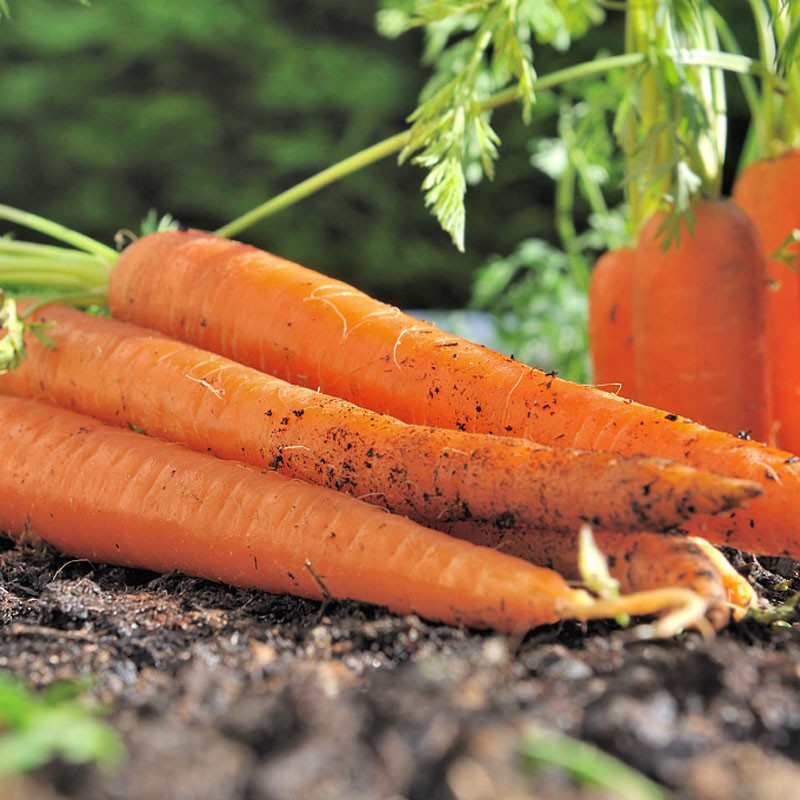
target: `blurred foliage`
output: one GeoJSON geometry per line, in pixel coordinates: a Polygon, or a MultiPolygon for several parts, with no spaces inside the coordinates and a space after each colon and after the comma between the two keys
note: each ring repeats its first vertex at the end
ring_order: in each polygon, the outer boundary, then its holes
{"type": "Polygon", "coordinates": [[[85,700],[85,686],[75,682],[62,682],[52,685],[42,692],[35,692],[10,673],[0,671],[0,778],[40,767],[57,758],[75,764],[94,762],[103,767],[112,768],[120,763],[124,756],[123,744],[117,733],[97,715],[103,710],[85,700]]]}
{"type": "Polygon", "coordinates": [[[564,251],[540,239],[524,240],[509,256],[492,258],[478,272],[474,288],[473,307],[491,310],[496,326],[496,344],[498,349],[524,362],[578,381],[590,379],[586,324],[587,312],[586,279],[590,266],[585,259],[574,265],[564,251]]]}
{"type": "MultiPolygon", "coordinates": [[[[0,23],[0,200],[57,220],[109,243],[118,228],[135,228],[152,207],[194,227],[214,228],[341,158],[403,129],[428,73],[419,63],[423,42],[414,33],[393,42],[379,36],[374,26],[377,5],[358,1],[290,0],[207,0],[185,15],[160,0],[119,3],[97,0],[89,6],[45,0],[11,3],[12,18],[0,23]]],[[[389,160],[347,179],[247,232],[246,240],[361,286],[393,303],[414,306],[459,306],[467,301],[471,273],[494,248],[508,249],[526,235],[547,235],[550,225],[548,181],[529,170],[524,143],[531,133],[511,113],[497,119],[503,135],[503,156],[494,181],[470,192],[466,255],[460,255],[426,212],[419,188],[421,170],[389,160]]]]}

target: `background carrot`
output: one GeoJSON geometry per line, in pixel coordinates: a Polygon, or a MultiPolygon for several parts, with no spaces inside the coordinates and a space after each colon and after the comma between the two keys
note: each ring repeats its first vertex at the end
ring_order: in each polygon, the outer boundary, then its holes
{"type": "Polygon", "coordinates": [[[625,397],[635,397],[636,391],[632,323],[632,285],[635,250],[631,246],[605,252],[597,261],[592,269],[588,297],[588,332],[594,384],[604,389],[618,393],[625,397]]]}
{"type": "Polygon", "coordinates": [[[646,453],[762,483],[766,493],[742,511],[701,520],[687,527],[712,541],[759,553],[800,557],[796,527],[800,506],[800,464],[791,454],[712,430],[668,412],[626,400],[604,391],[565,381],[409,317],[343,283],[249,246],[194,231],[161,233],[142,238],[124,250],[112,272],[108,298],[114,314],[278,375],[413,423],[532,439],[542,444],[629,454],[646,453]]]}
{"type": "Polygon", "coordinates": [[[593,601],[584,591],[572,589],[554,572],[423,527],[341,494],[189,450],[183,446],[109,426],[66,410],[16,398],[1,397],[0,402],[0,528],[13,534],[34,533],[63,551],[82,557],[161,571],[177,570],[215,580],[318,599],[350,598],[383,605],[398,613],[414,612],[445,622],[518,632],[576,614],[581,618],[614,615],[632,607],[646,612],[665,609],[664,596],[628,597],[620,604],[593,601]]]}
{"type": "Polygon", "coordinates": [[[721,71],[698,62],[686,65],[665,55],[682,49],[717,50],[717,17],[708,3],[684,6],[649,0],[626,5],[626,50],[644,56],[644,64],[631,70],[628,94],[615,125],[625,157],[628,227],[637,252],[630,267],[634,380],[628,396],[640,402],[692,418],[711,427],[734,434],[746,430],[759,440],[767,440],[770,414],[764,346],[765,302],[765,266],[754,226],[740,210],[721,196],[721,181],[726,145],[726,91],[721,71]]]}
{"type": "Polygon", "coordinates": [[[42,399],[118,425],[129,426],[222,457],[241,460],[348,493],[433,527],[464,518],[493,527],[525,523],[570,533],[586,522],[616,530],[669,529],[697,515],[732,510],[761,492],[758,484],[740,481],[648,457],[621,458],[610,454],[542,447],[530,441],[410,425],[321,393],[298,387],[219,356],[140,327],[84,313],[62,305],[49,304],[29,317],[47,329],[56,348],[45,347],[34,335],[27,336],[28,359],[0,378],[0,392],[42,399]]]}
{"type": "Polygon", "coordinates": [[[733,197],[753,221],[759,233],[764,253],[770,256],[767,260],[768,289],[766,293],[766,348],[773,407],[772,433],[778,446],[800,454],[800,276],[795,265],[789,265],[800,253],[800,244],[789,242],[793,229],[800,227],[800,149],[791,149],[779,157],[755,161],[741,173],[734,184],[733,197]]]}
{"type": "Polygon", "coordinates": [[[766,265],[755,227],[745,213],[733,203],[723,200],[701,200],[694,205],[691,230],[682,219],[680,241],[665,247],[661,233],[666,213],[653,214],[641,231],[637,247],[633,284],[633,328],[635,340],[636,400],[687,416],[711,427],[734,434],[744,430],[760,441],[768,440],[770,415],[765,349],[765,305],[766,265]]]}

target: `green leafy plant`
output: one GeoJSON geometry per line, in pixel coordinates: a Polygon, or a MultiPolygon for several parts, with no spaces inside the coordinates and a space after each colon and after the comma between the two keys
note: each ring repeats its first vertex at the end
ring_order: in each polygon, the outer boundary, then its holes
{"type": "Polygon", "coordinates": [[[600,4],[596,0],[529,2],[522,0],[485,0],[481,2],[448,2],[444,0],[386,0],[378,16],[378,28],[385,35],[395,37],[415,27],[424,29],[426,46],[423,59],[435,72],[421,93],[420,103],[410,116],[411,129],[399,159],[408,160],[428,170],[423,185],[426,204],[460,251],[464,249],[465,207],[468,168],[471,164],[473,180],[493,176],[500,138],[492,126],[487,105],[491,97],[509,86],[522,106],[524,119],[530,120],[534,103],[536,74],[533,65],[533,39],[566,50],[574,36],[582,35],[605,17],[600,4]]]}
{"type": "Polygon", "coordinates": [[[490,311],[496,324],[502,348],[524,361],[555,371],[571,380],[586,382],[590,377],[587,335],[587,290],[591,268],[597,254],[625,241],[625,205],[609,207],[604,191],[619,182],[622,171],[621,157],[611,133],[612,115],[624,90],[621,73],[586,78],[562,93],[558,101],[557,137],[537,137],[530,142],[531,164],[553,180],[555,192],[554,227],[557,241],[533,238],[522,241],[510,256],[492,258],[477,272],[473,287],[472,306],[490,311]],[[586,223],[578,223],[578,216],[587,216],[586,223]]]}
{"type": "Polygon", "coordinates": [[[589,744],[561,734],[551,733],[543,733],[526,738],[522,746],[523,757],[528,768],[536,770],[548,766],[561,768],[580,784],[608,791],[612,796],[621,800],[666,800],[669,796],[666,790],[629,766],[589,744]]]}
{"type": "MultiPolygon", "coordinates": [[[[521,243],[510,255],[494,258],[477,271],[473,287],[472,308],[490,310],[495,324],[499,349],[526,363],[534,364],[543,369],[557,371],[564,377],[580,381],[588,377],[587,349],[585,328],[586,310],[586,287],[575,280],[574,263],[560,248],[540,239],[529,239],[521,243]]],[[[581,272],[588,273],[588,262],[583,262],[581,272]]]]}
{"type": "Polygon", "coordinates": [[[34,692],[14,676],[6,672],[0,672],[0,777],[41,767],[55,758],[61,758],[70,763],[83,763],[94,762],[105,768],[112,768],[119,764],[124,754],[123,746],[118,736],[107,724],[98,718],[99,709],[87,703],[82,696],[85,687],[75,682],[64,682],[55,684],[42,693],[34,692]]]}

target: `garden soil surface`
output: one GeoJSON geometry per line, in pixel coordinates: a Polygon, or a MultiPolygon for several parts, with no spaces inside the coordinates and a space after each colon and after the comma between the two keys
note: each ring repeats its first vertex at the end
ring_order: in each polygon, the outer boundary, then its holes
{"type": "MultiPolygon", "coordinates": [[[[86,697],[107,707],[107,720],[122,736],[128,755],[113,769],[56,762],[0,784],[0,797],[21,800],[60,798],[146,800],[339,800],[577,798],[649,797],[584,781],[551,758],[533,759],[528,749],[561,733],[617,758],[663,787],[665,797],[713,800],[789,800],[800,796],[800,624],[746,619],[707,641],[693,632],[668,641],[640,641],[615,624],[566,624],[534,630],[522,639],[456,628],[353,603],[317,603],[225,586],[174,574],[164,575],[67,559],[46,547],[0,539],[0,667],[39,688],[63,679],[87,681],[86,697]]],[[[767,607],[786,602],[800,587],[800,564],[732,554],[735,565],[756,583],[767,607]]]]}

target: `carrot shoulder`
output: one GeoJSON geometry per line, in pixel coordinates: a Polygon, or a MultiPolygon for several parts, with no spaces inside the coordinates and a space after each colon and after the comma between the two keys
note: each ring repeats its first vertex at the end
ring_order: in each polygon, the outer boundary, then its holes
{"type": "Polygon", "coordinates": [[[298,383],[413,423],[526,438],[542,444],[627,454],[646,453],[761,483],[766,492],[745,509],[691,523],[690,530],[715,542],[759,553],[800,557],[797,523],[800,513],[800,464],[789,454],[701,426],[671,412],[634,403],[604,391],[566,381],[422,323],[349,286],[249,246],[197,231],[160,233],[140,239],[122,252],[109,280],[109,302],[114,315],[153,328],[298,383]]]}
{"type": "Polygon", "coordinates": [[[33,533],[63,551],[81,557],[161,571],[175,570],[236,585],[320,599],[353,599],[383,605],[398,613],[414,612],[444,622],[517,632],[572,616],[580,618],[615,615],[631,606],[644,613],[666,610],[664,595],[625,598],[619,605],[593,601],[585,591],[570,588],[557,573],[426,528],[339,493],[194,451],[173,443],[105,425],[82,415],[19,398],[0,397],[0,528],[12,534],[33,533]]]}
{"type": "Polygon", "coordinates": [[[659,212],[650,217],[640,232],[633,273],[633,314],[634,356],[637,384],[635,400],[670,410],[732,434],[747,430],[758,441],[768,440],[771,411],[765,348],[766,302],[766,264],[755,225],[739,207],[726,199],[703,200],[694,203],[691,228],[682,220],[680,241],[664,248],[660,231],[667,213],[659,212]]]}
{"type": "Polygon", "coordinates": [[[584,522],[616,530],[669,529],[697,515],[732,510],[760,492],[760,486],[648,457],[630,457],[541,446],[530,441],[410,425],[328,395],[292,385],[212,353],[139,327],[51,304],[36,311],[36,320],[54,326],[49,330],[57,348],[47,349],[31,335],[27,343],[29,357],[16,369],[0,377],[0,392],[45,400],[117,425],[128,426],[225,458],[236,459],[348,493],[435,528],[465,518],[494,528],[526,523],[558,531],[574,532],[584,522]]]}

